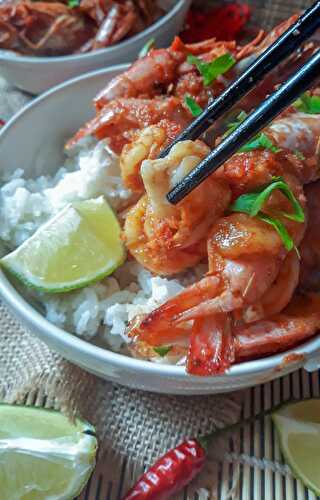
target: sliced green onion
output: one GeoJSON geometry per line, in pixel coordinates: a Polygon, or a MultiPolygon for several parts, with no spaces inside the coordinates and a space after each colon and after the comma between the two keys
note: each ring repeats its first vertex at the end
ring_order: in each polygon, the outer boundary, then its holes
{"type": "Polygon", "coordinates": [[[200,74],[202,75],[205,86],[209,86],[218,76],[223,74],[229,70],[236,62],[235,58],[229,53],[226,53],[221,56],[208,63],[203,61],[197,57],[193,55],[188,55],[187,60],[190,64],[194,64],[197,68],[200,74]]]}
{"type": "Polygon", "coordinates": [[[155,48],[155,40],[156,39],[152,38],[148,40],[144,46],[143,46],[138,55],[139,58],[143,58],[144,57],[149,53],[152,48],[155,48]]]}
{"type": "Polygon", "coordinates": [[[227,124],[227,130],[225,134],[224,133],[224,137],[229,135],[235,130],[239,127],[239,126],[247,117],[248,116],[246,112],[242,110],[236,117],[235,120],[227,124]]]}
{"type": "Polygon", "coordinates": [[[79,6],[80,4],[80,0],[68,0],[68,7],[70,8],[74,8],[79,6]]]}
{"type": "Polygon", "coordinates": [[[186,105],[190,111],[192,115],[192,116],[196,117],[200,115],[201,114],[203,110],[202,109],[193,98],[189,96],[185,96],[184,100],[186,105]]]}
{"type": "Polygon", "coordinates": [[[300,160],[302,161],[306,159],[304,155],[299,150],[295,149],[296,150],[293,150],[294,155],[300,160]]]}
{"type": "MultiPolygon", "coordinates": [[[[281,151],[281,149],[274,145],[267,135],[262,132],[252,138],[248,143],[247,143],[239,149],[239,152],[248,152],[259,148],[268,149],[275,153],[281,151]]],[[[241,111],[238,115],[235,120],[227,125],[227,131],[224,135],[224,137],[228,136],[237,129],[242,122],[246,119],[248,115],[245,111],[241,111]]]]}
{"type": "Polygon", "coordinates": [[[319,114],[320,112],[320,96],[311,96],[309,92],[304,92],[296,102],[295,100],[294,106],[300,111],[310,114],[319,114]]]}
{"type": "Polygon", "coordinates": [[[254,137],[250,141],[240,148],[239,152],[248,152],[260,148],[267,149],[275,153],[276,153],[282,150],[281,149],[275,146],[269,138],[262,132],[254,137]]]}
{"type": "Polygon", "coordinates": [[[283,223],[277,219],[270,216],[262,212],[257,215],[258,218],[271,225],[272,225],[279,235],[287,251],[291,251],[294,247],[294,242],[283,223]]]}
{"type": "Polygon", "coordinates": [[[290,202],[293,208],[293,213],[279,212],[279,215],[286,217],[288,219],[302,223],[305,219],[304,211],[300,204],[286,182],[280,177],[274,177],[272,182],[258,191],[244,194],[237,198],[230,208],[231,212],[241,212],[246,213],[252,217],[256,216],[262,220],[270,224],[275,228],[282,240],[286,249],[290,250],[294,247],[294,243],[286,228],[282,222],[266,214],[262,210],[263,206],[269,198],[273,191],[280,190],[283,194],[290,202]]]}
{"type": "Polygon", "coordinates": [[[161,346],[157,347],[155,347],[152,349],[156,352],[155,353],[162,357],[165,357],[169,352],[172,348],[172,346],[161,346]]]}

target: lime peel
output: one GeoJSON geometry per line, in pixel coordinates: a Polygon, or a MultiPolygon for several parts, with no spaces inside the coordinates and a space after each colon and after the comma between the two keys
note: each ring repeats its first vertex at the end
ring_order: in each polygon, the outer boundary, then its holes
{"type": "Polygon", "coordinates": [[[0,260],[0,264],[19,280],[28,286],[44,292],[59,293],[81,288],[100,280],[109,275],[123,263],[126,257],[125,249],[121,237],[121,228],[115,215],[103,197],[99,198],[70,204],[37,230],[33,235],[14,251],[0,260]]]}
{"type": "Polygon", "coordinates": [[[310,399],[297,402],[285,404],[272,413],[272,419],[278,434],[281,451],[294,476],[298,479],[318,496],[320,495],[320,478],[319,474],[320,452],[320,399],[310,399]]]}
{"type": "Polygon", "coordinates": [[[94,427],[88,423],[77,419],[74,424],[59,412],[40,408],[0,404],[0,460],[2,464],[0,471],[1,496],[13,500],[28,498],[35,500],[53,499],[68,500],[79,495],[89,478],[95,465],[97,446],[94,427]]]}

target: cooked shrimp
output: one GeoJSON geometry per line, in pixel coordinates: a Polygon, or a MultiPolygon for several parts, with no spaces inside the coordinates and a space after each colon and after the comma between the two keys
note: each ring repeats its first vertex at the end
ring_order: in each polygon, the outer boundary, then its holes
{"type": "Polygon", "coordinates": [[[80,5],[80,11],[94,21],[97,26],[97,31],[94,37],[81,49],[84,51],[106,47],[119,41],[126,37],[131,36],[143,30],[155,20],[161,13],[161,9],[154,7],[152,0],[135,1],[129,0],[81,0],[80,5]]]}
{"type": "Polygon", "coordinates": [[[167,94],[168,87],[174,85],[182,74],[196,71],[195,66],[185,63],[187,56],[191,53],[206,57],[207,59],[211,60],[227,52],[237,52],[236,45],[234,42],[218,42],[214,39],[208,40],[200,44],[190,45],[184,45],[177,37],[168,49],[155,49],[150,51],[148,55],[134,62],[128,70],[112,80],[103,91],[99,93],[95,99],[95,105],[98,110],[105,106],[112,99],[124,97],[126,98],[139,97],[150,98],[161,95],[167,94]]]}
{"type": "Polygon", "coordinates": [[[307,158],[311,157],[315,157],[320,136],[320,122],[319,115],[315,114],[307,114],[300,112],[294,112],[296,113],[291,113],[284,117],[276,120],[266,129],[266,133],[273,141],[278,146],[294,152],[298,151],[307,158]]]}
{"type": "Polygon", "coordinates": [[[195,320],[192,327],[189,351],[185,350],[187,354],[187,371],[195,375],[215,375],[224,372],[233,362],[240,362],[285,351],[315,335],[320,327],[320,294],[309,294],[295,296],[288,307],[282,313],[275,314],[267,318],[250,324],[232,324],[230,316],[221,314],[195,320]]]}
{"type": "MultiPolygon", "coordinates": [[[[137,341],[142,341],[152,345],[161,345],[169,330],[172,338],[177,327],[177,339],[181,331],[181,325],[191,322],[199,333],[199,338],[195,340],[193,328],[191,336],[191,346],[200,345],[202,325],[199,321],[219,315],[220,319],[215,325],[212,337],[221,338],[221,333],[227,326],[230,317],[238,321],[252,321],[280,313],[290,300],[297,286],[299,271],[299,262],[295,253],[288,254],[280,238],[273,228],[257,218],[252,218],[245,214],[234,214],[220,218],[210,229],[207,247],[209,270],[207,276],[152,312],[130,331],[130,335],[137,341]]],[[[303,183],[319,175],[317,163],[307,160],[302,160],[286,149],[276,153],[269,150],[258,149],[247,153],[239,153],[229,160],[213,177],[227,182],[234,198],[244,193],[252,191],[271,181],[274,176],[282,176],[302,206],[307,206],[303,190],[303,183]]],[[[262,210],[271,216],[275,216],[285,225],[296,247],[300,244],[304,235],[306,224],[287,219],[281,214],[290,211],[290,202],[278,191],[274,191],[262,210]]],[[[301,118],[301,127],[308,131],[309,148],[315,148],[310,159],[314,158],[316,140],[319,135],[319,129],[316,121],[292,112],[291,116],[301,118]]],[[[231,361],[232,355],[222,341],[217,343],[220,350],[212,352],[212,360],[220,359],[222,370],[231,361]]],[[[292,133],[291,142],[285,146],[293,148],[301,141],[300,127],[288,127],[285,132],[292,133]]],[[[195,368],[190,350],[189,356],[192,369],[200,372],[204,367],[195,368]]],[[[218,370],[216,362],[212,361],[210,372],[218,370]]],[[[285,140],[285,133],[280,141],[285,140]]]]}
{"type": "Polygon", "coordinates": [[[123,147],[120,157],[120,166],[122,179],[125,186],[135,192],[143,192],[144,188],[143,182],[140,173],[141,164],[144,159],[153,159],[157,157],[167,140],[166,134],[164,129],[156,126],[150,126],[138,133],[136,138],[130,143],[123,147]]]}
{"type": "MultiPolygon", "coordinates": [[[[171,46],[166,49],[155,49],[150,51],[148,55],[134,63],[127,71],[113,79],[103,91],[99,93],[95,100],[97,110],[101,109],[106,103],[115,98],[142,97],[152,97],[167,94],[169,89],[173,94],[184,98],[186,92],[198,100],[199,104],[206,105],[208,101],[224,89],[228,82],[228,78],[223,81],[219,79],[215,80],[211,86],[205,87],[202,80],[194,66],[186,62],[188,54],[196,55],[206,62],[211,61],[227,52],[231,53],[238,61],[250,55],[255,57],[266,48],[295,21],[296,15],[276,27],[270,34],[265,37],[262,31],[257,38],[244,47],[240,47],[234,42],[218,41],[213,38],[200,43],[190,44],[184,44],[179,37],[175,38],[171,46]]],[[[280,82],[278,78],[272,78],[265,90],[264,96],[271,91],[275,84],[280,82]]],[[[239,64],[239,71],[236,67],[230,73],[230,79],[243,70],[239,64]]]]}
{"type": "MultiPolygon", "coordinates": [[[[168,110],[165,119],[169,121],[169,127],[172,138],[176,136],[186,125],[192,121],[193,117],[185,102],[185,95],[192,96],[200,106],[204,106],[222,91],[241,69],[239,62],[224,75],[215,79],[209,87],[204,85],[203,78],[195,66],[187,62],[187,55],[192,53],[204,61],[209,62],[228,52],[238,61],[246,54],[243,47],[238,47],[235,42],[219,42],[213,39],[197,44],[186,45],[177,37],[168,49],[154,49],[143,58],[139,59],[125,72],[115,77],[95,99],[97,116],[78,132],[68,143],[68,147],[74,144],[85,135],[93,135],[99,139],[111,136],[111,140],[115,145],[115,152],[120,152],[123,145],[130,142],[136,131],[150,125],[159,125],[161,118],[157,112],[157,106],[163,110],[167,101],[168,110]]],[[[244,109],[251,109],[255,103],[254,96],[258,96],[260,100],[273,90],[274,86],[279,83],[279,78],[273,78],[261,89],[250,94],[244,109]]],[[[261,35],[257,41],[250,44],[251,50],[259,52],[260,46],[255,42],[261,41],[261,35]]],[[[284,31],[284,25],[278,28],[277,33],[284,31]]],[[[215,135],[220,132],[216,130],[215,135]]],[[[88,2],[92,0],[82,0],[88,2]]]]}
{"type": "Polygon", "coordinates": [[[77,50],[95,34],[95,28],[92,22],[86,21],[77,9],[71,9],[62,3],[56,2],[49,3],[39,1],[35,2],[24,0],[17,3],[6,2],[0,5],[0,48],[8,50],[13,50],[26,55],[51,56],[68,54],[77,50]]]}
{"type": "Polygon", "coordinates": [[[300,262],[297,254],[295,250],[292,250],[285,259],[275,280],[265,294],[261,297],[260,301],[253,304],[242,310],[242,317],[245,322],[250,323],[265,318],[269,317],[282,311],[289,303],[295,291],[299,281],[300,262]]]}
{"type": "Polygon", "coordinates": [[[278,148],[285,148],[276,153],[266,149],[258,149],[245,153],[237,153],[218,170],[217,175],[227,181],[232,191],[234,197],[254,190],[261,185],[271,182],[273,176],[283,176],[291,185],[295,185],[294,191],[297,193],[298,199],[304,196],[302,190],[302,185],[320,177],[320,165],[317,146],[320,136],[320,120],[319,115],[309,115],[297,112],[290,112],[288,116],[276,119],[264,132],[278,148]],[[301,153],[306,156],[298,159],[297,152],[301,153]],[[298,185],[300,182],[300,190],[298,185]]]}
{"type": "MultiPolygon", "coordinates": [[[[252,218],[245,214],[233,214],[222,218],[214,224],[208,242],[209,270],[208,275],[161,306],[142,320],[140,325],[134,328],[131,335],[152,344],[156,341],[161,344],[161,333],[183,322],[212,315],[237,311],[257,302],[264,296],[277,277],[286,254],[285,249],[280,238],[273,228],[257,218],[252,218]]],[[[291,228],[291,233],[297,244],[301,240],[303,233],[303,224],[295,223],[291,228]]]]}
{"type": "Polygon", "coordinates": [[[141,264],[157,274],[172,274],[177,273],[199,262],[206,254],[205,242],[209,228],[223,213],[229,204],[230,200],[229,190],[224,182],[211,177],[202,184],[192,193],[176,206],[171,205],[166,199],[167,191],[196,166],[199,161],[209,153],[209,148],[199,141],[185,141],[174,146],[166,158],[158,160],[146,160],[142,163],[141,170],[142,179],[146,193],[133,208],[129,211],[125,221],[124,234],[126,245],[130,252],[141,264]]]}
{"type": "Polygon", "coordinates": [[[214,375],[225,372],[225,371],[235,359],[232,326],[232,322],[230,316],[223,314],[216,315],[202,318],[195,320],[192,327],[190,343],[187,359],[187,371],[194,375],[214,375]]]}
{"type": "Polygon", "coordinates": [[[281,314],[277,314],[268,318],[249,325],[241,325],[234,327],[234,354],[236,362],[260,357],[284,351],[308,339],[317,333],[320,328],[320,294],[309,294],[307,295],[296,295],[289,305],[281,314]]]}
{"type": "Polygon", "coordinates": [[[300,287],[305,290],[309,290],[320,291],[320,238],[319,234],[320,222],[320,181],[309,185],[306,189],[306,194],[308,207],[309,217],[307,229],[305,236],[300,247],[301,257],[300,287]]]}
{"type": "Polygon", "coordinates": [[[188,115],[178,99],[173,97],[150,99],[115,99],[104,107],[97,115],[75,134],[66,144],[67,149],[71,148],[80,140],[84,137],[90,135],[94,136],[99,140],[108,138],[111,147],[116,153],[120,153],[124,145],[131,142],[136,136],[137,131],[146,127],[156,124],[160,127],[165,129],[166,133],[166,140],[170,141],[186,126],[189,120],[188,115]]]}
{"type": "Polygon", "coordinates": [[[149,53],[146,57],[139,59],[125,72],[116,77],[109,83],[105,89],[98,94],[94,101],[97,109],[98,110],[102,109],[107,103],[114,99],[142,97],[151,98],[162,93],[161,90],[167,86],[175,80],[177,68],[186,57],[184,53],[172,51],[165,49],[157,49],[149,53]]]}

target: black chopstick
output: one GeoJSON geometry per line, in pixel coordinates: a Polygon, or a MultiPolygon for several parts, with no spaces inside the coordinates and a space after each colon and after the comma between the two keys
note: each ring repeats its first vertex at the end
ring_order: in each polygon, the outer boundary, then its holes
{"type": "Polygon", "coordinates": [[[252,137],[267,125],[279,114],[294,101],[311,85],[313,81],[320,78],[320,50],[318,50],[310,59],[277,90],[243,121],[236,130],[231,133],[193,170],[178,184],[167,194],[167,198],[170,203],[176,204],[181,200],[235,153],[252,137]]]}
{"type": "Polygon", "coordinates": [[[180,141],[188,139],[193,140],[197,138],[211,126],[213,122],[221,116],[252,89],[254,88],[261,79],[294,51],[320,27],[320,1],[317,1],[284,33],[251,64],[235,81],[204,110],[202,114],[198,117],[164,150],[160,153],[160,158],[164,158],[168,153],[174,144],[180,141]]]}

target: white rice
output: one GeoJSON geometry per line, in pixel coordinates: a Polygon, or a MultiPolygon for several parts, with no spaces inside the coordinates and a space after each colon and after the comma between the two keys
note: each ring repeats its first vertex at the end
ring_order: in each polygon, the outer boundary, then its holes
{"type": "MultiPolygon", "coordinates": [[[[120,174],[118,157],[111,152],[104,141],[96,143],[91,140],[67,158],[65,164],[59,169],[54,177],[43,176],[34,180],[24,178],[24,173],[22,169],[17,170],[0,188],[0,238],[11,248],[15,248],[34,233],[41,225],[70,202],[104,195],[113,208],[117,209],[127,202],[132,194],[123,187],[120,174]]],[[[128,261],[111,276],[98,283],[81,290],[58,295],[38,293],[37,297],[43,303],[48,320],[56,325],[85,338],[90,339],[97,335],[113,349],[118,350],[123,344],[128,342],[126,327],[129,321],[137,315],[148,313],[182,290],[183,286],[180,280],[155,277],[136,262],[128,261]]],[[[184,284],[194,280],[196,276],[193,272],[184,276],[184,284]]]]}

